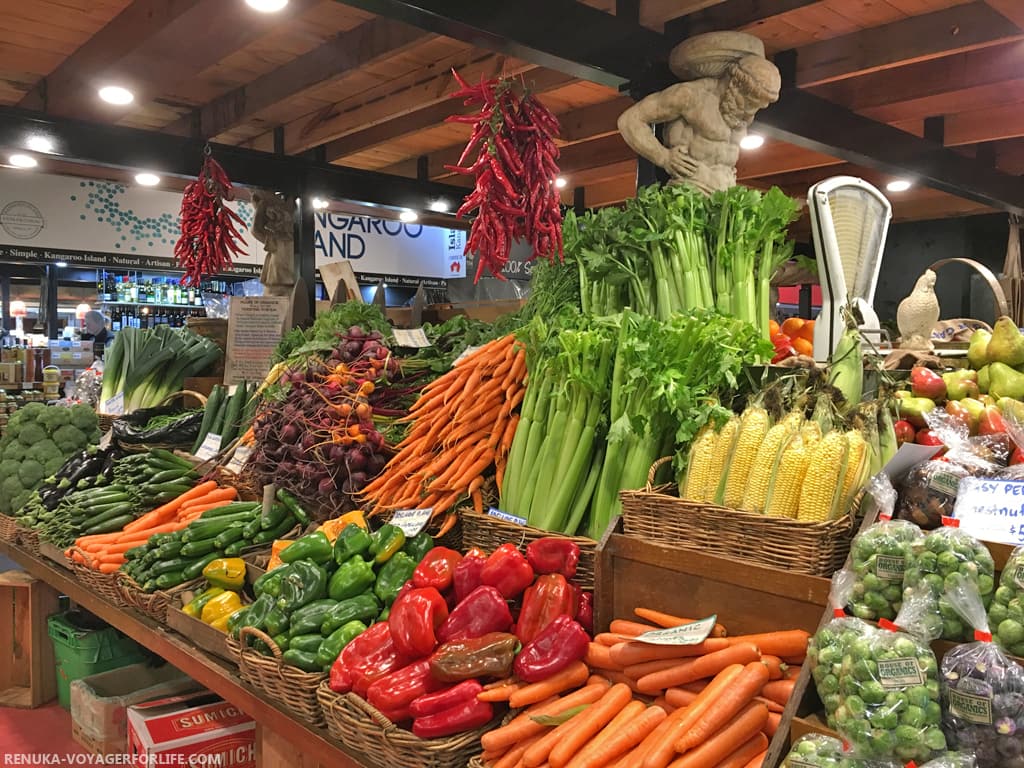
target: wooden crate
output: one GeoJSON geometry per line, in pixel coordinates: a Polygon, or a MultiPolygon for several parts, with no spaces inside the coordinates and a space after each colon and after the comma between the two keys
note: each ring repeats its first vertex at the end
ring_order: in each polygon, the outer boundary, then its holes
{"type": "Polygon", "coordinates": [[[64,555],[64,551],[59,547],[45,540],[40,540],[39,548],[41,556],[62,568],[70,570],[72,565],[64,555]]]}
{"type": "Polygon", "coordinates": [[[36,708],[56,698],[57,690],[54,654],[47,628],[47,617],[59,611],[59,595],[53,588],[21,571],[0,572],[0,706],[24,708],[36,708]]]}

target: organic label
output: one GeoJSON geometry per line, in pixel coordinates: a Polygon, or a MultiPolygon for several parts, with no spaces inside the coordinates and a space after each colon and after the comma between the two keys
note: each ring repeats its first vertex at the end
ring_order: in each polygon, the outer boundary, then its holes
{"type": "Polygon", "coordinates": [[[944,472],[937,472],[930,477],[929,485],[932,489],[937,491],[950,497],[955,497],[957,496],[960,479],[954,475],[944,472]]]}
{"type": "Polygon", "coordinates": [[[421,532],[429,520],[432,514],[432,508],[424,508],[422,509],[400,510],[395,512],[389,522],[402,530],[406,537],[411,538],[421,532]]]}
{"type": "Polygon", "coordinates": [[[876,555],[875,566],[875,575],[882,580],[902,582],[904,578],[905,566],[905,558],[900,556],[894,556],[876,555]]]}
{"type": "Polygon", "coordinates": [[[1016,586],[1021,589],[1024,589],[1024,565],[1017,565],[1014,571],[1014,575],[1013,579],[1016,586]]]}
{"type": "Polygon", "coordinates": [[[878,661],[878,674],[881,685],[888,690],[899,689],[916,685],[922,685],[924,681],[924,676],[917,659],[912,657],[878,661]]]}
{"type": "Polygon", "coordinates": [[[650,631],[637,636],[632,640],[658,645],[696,645],[705,641],[714,627],[717,619],[717,615],[713,615],[706,618],[687,624],[670,628],[650,631]]]}
{"type": "Polygon", "coordinates": [[[397,346],[409,348],[422,348],[431,346],[430,342],[422,328],[415,329],[391,329],[397,346]]]}
{"type": "Polygon", "coordinates": [[[124,394],[123,391],[116,394],[115,396],[104,401],[102,412],[107,415],[119,416],[124,414],[124,394]]]}
{"type": "Polygon", "coordinates": [[[950,713],[955,717],[974,723],[988,725],[993,723],[992,705],[993,701],[991,690],[983,683],[976,687],[967,683],[976,682],[965,678],[957,688],[950,688],[948,707],[950,713]]]}
{"type": "Polygon", "coordinates": [[[238,446],[226,468],[230,472],[237,474],[241,472],[248,460],[253,450],[251,446],[247,445],[238,446]]]}
{"type": "Polygon", "coordinates": [[[199,459],[205,461],[219,453],[221,445],[221,436],[213,433],[208,433],[196,454],[199,459]]]}
{"type": "Polygon", "coordinates": [[[493,507],[489,507],[487,514],[490,516],[512,523],[525,526],[527,523],[527,519],[523,518],[504,512],[493,507]]]}

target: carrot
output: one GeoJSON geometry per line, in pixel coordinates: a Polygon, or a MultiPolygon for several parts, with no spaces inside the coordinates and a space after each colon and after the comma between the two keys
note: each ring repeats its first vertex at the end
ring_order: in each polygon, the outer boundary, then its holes
{"type": "Polygon", "coordinates": [[[686,659],[675,667],[646,675],[637,681],[637,687],[642,692],[655,693],[666,688],[683,684],[713,675],[734,664],[747,664],[760,661],[760,652],[756,645],[743,643],[693,659],[686,659]]]}
{"type": "Polygon", "coordinates": [[[595,668],[621,671],[622,668],[611,660],[610,651],[609,647],[595,642],[591,642],[584,660],[590,667],[595,668]]]}
{"type": "Polygon", "coordinates": [[[768,720],[764,728],[764,732],[769,738],[773,738],[781,723],[781,719],[782,715],[779,713],[769,712],[768,720]]]}
{"type": "Polygon", "coordinates": [[[678,665],[681,660],[677,658],[666,659],[650,661],[632,665],[625,667],[622,671],[628,676],[636,680],[638,680],[645,675],[671,668],[678,665]]]}
{"type": "Polygon", "coordinates": [[[648,707],[641,702],[633,700],[616,717],[569,762],[570,768],[599,768],[616,759],[640,743],[667,716],[664,710],[657,706],[648,707]]]}
{"type": "MultiPolygon", "coordinates": [[[[596,749],[598,756],[603,756],[604,751],[603,746],[611,734],[623,728],[626,724],[635,719],[648,708],[642,701],[633,699],[628,702],[597,734],[587,741],[575,755],[571,756],[567,764],[567,768],[593,768],[591,761],[596,749]]],[[[614,758],[618,755],[607,754],[607,758],[614,758]]],[[[601,760],[599,764],[606,762],[601,760]]]]}
{"type": "MultiPolygon", "coordinates": [[[[635,608],[634,612],[636,616],[658,626],[665,628],[670,628],[692,623],[697,620],[677,616],[646,608],[635,608]]],[[[723,625],[716,623],[710,635],[712,637],[725,637],[727,633],[723,625]]]]}
{"type": "MultiPolygon", "coordinates": [[[[724,727],[698,747],[686,753],[671,763],[671,768],[715,768],[760,732],[767,720],[768,712],[764,706],[756,703],[750,703],[724,727]]],[[[748,755],[747,759],[761,750],[759,749],[748,755]]]]}
{"type": "Polygon", "coordinates": [[[783,679],[798,679],[802,671],[802,665],[787,665],[783,673],[783,679]]]}
{"type": "Polygon", "coordinates": [[[658,627],[647,624],[620,619],[617,619],[610,622],[609,632],[634,637],[647,632],[658,629],[658,627]]]}
{"type": "Polygon", "coordinates": [[[643,768],[665,768],[672,760],[675,754],[675,741],[685,733],[707,708],[723,693],[727,690],[743,670],[741,665],[736,664],[724,669],[698,696],[689,706],[677,710],[669,716],[672,724],[666,728],[657,742],[651,744],[642,764],[643,768]]]}
{"type": "Polygon", "coordinates": [[[787,658],[806,654],[807,646],[810,635],[805,630],[796,629],[765,633],[736,636],[728,638],[728,642],[733,645],[748,643],[754,644],[764,653],[781,657],[784,662],[789,663],[787,658]]]}
{"type": "Polygon", "coordinates": [[[187,509],[198,504],[205,504],[217,501],[234,501],[237,497],[237,490],[231,486],[227,488],[219,488],[212,490],[200,497],[195,497],[187,501],[180,505],[181,510],[187,509]]]}
{"type": "Polygon", "coordinates": [[[767,756],[767,749],[758,754],[742,767],[745,768],[764,768],[764,762],[767,756]]]}
{"type": "Polygon", "coordinates": [[[729,640],[722,638],[713,638],[696,645],[654,645],[636,641],[627,641],[611,647],[611,659],[623,667],[645,662],[670,658],[682,658],[699,656],[730,647],[729,640]]]}
{"type": "Polygon", "coordinates": [[[519,763],[529,747],[542,737],[539,734],[524,740],[510,749],[498,760],[493,764],[493,768],[512,768],[519,763]]]}
{"type": "Polygon", "coordinates": [[[786,664],[794,666],[799,666],[803,665],[806,659],[806,652],[790,656],[781,656],[782,659],[786,664]]]}
{"type": "Polygon", "coordinates": [[[796,681],[794,680],[776,680],[765,684],[761,691],[761,695],[784,706],[786,705],[793,691],[796,681]]]}
{"type": "Polygon", "coordinates": [[[750,760],[759,756],[762,762],[768,746],[769,740],[764,733],[759,733],[752,737],[739,748],[719,764],[718,768],[743,768],[748,764],[750,760]]]}
{"type": "Polygon", "coordinates": [[[200,503],[187,507],[182,507],[178,512],[178,519],[192,521],[204,512],[208,510],[226,506],[231,503],[231,500],[223,499],[208,502],[200,499],[200,503]]]}
{"type": "Polygon", "coordinates": [[[602,670],[605,677],[613,684],[625,684],[635,693],[640,694],[644,693],[637,688],[637,681],[621,672],[612,670],[602,670]]]}
{"type": "Polygon", "coordinates": [[[673,723],[683,716],[680,711],[676,710],[664,719],[618,764],[615,768],[641,768],[652,745],[662,742],[666,732],[673,727],[673,723]]]}
{"type": "Polygon", "coordinates": [[[561,724],[551,729],[537,740],[525,753],[522,760],[524,768],[534,768],[543,764],[548,765],[551,752],[570,729],[575,720],[584,713],[580,711],[561,724]]]}
{"type": "Polygon", "coordinates": [[[170,533],[179,530],[181,526],[177,523],[165,523],[149,529],[139,531],[125,532],[121,532],[115,541],[123,543],[131,541],[136,542],[146,542],[153,534],[160,533],[170,533]]]}
{"type": "Polygon", "coordinates": [[[101,563],[97,569],[101,573],[108,574],[115,573],[120,570],[121,564],[113,563],[101,563]]]}
{"type": "Polygon", "coordinates": [[[576,706],[590,704],[598,700],[608,689],[607,684],[599,683],[593,685],[589,685],[573,693],[555,700],[545,705],[532,708],[519,715],[507,724],[482,735],[480,744],[484,750],[493,751],[516,744],[521,740],[545,731],[546,727],[534,721],[532,717],[549,716],[557,716],[576,706]]]}
{"type": "Polygon", "coordinates": [[[677,709],[688,706],[696,700],[699,694],[680,688],[674,687],[666,690],[664,696],[669,705],[677,709]]]}
{"type": "Polygon", "coordinates": [[[512,693],[509,699],[509,705],[515,709],[539,702],[555,694],[561,693],[567,690],[578,688],[585,683],[590,673],[587,665],[581,660],[570,665],[561,671],[542,681],[527,685],[512,693]]]}
{"type": "Polygon", "coordinates": [[[761,696],[755,696],[753,700],[766,706],[769,712],[782,713],[785,709],[783,705],[781,705],[774,701],[761,696]]]}
{"type": "Polygon", "coordinates": [[[514,683],[508,684],[485,690],[477,695],[478,701],[493,702],[502,702],[506,701],[524,686],[514,683]]]}
{"type": "Polygon", "coordinates": [[[768,681],[769,673],[767,667],[759,661],[747,664],[728,690],[724,692],[706,709],[689,730],[677,739],[675,746],[677,751],[684,752],[695,747],[708,739],[748,705],[754,697],[768,681]]]}
{"type": "Polygon", "coordinates": [[[777,656],[766,654],[762,654],[761,660],[768,668],[770,680],[776,680],[783,679],[787,665],[777,656]]]}
{"type": "Polygon", "coordinates": [[[677,707],[670,704],[664,696],[660,696],[655,699],[652,704],[653,707],[659,707],[664,710],[667,714],[671,714],[677,707]]]}
{"type": "Polygon", "coordinates": [[[590,675],[587,681],[587,685],[592,685],[600,683],[610,687],[610,681],[604,676],[596,673],[590,675]]]}
{"type": "Polygon", "coordinates": [[[218,487],[216,482],[211,480],[197,485],[174,499],[144,515],[125,526],[124,531],[129,532],[146,529],[153,523],[145,519],[151,515],[156,519],[168,511],[175,511],[183,504],[192,499],[204,496],[218,487]]]}
{"type": "Polygon", "coordinates": [[[594,636],[594,641],[603,645],[610,647],[626,641],[630,638],[624,635],[608,632],[606,633],[600,633],[594,636]]]}
{"type": "Polygon", "coordinates": [[[687,691],[695,693],[700,693],[711,681],[710,677],[704,679],[678,686],[687,691]]]}
{"type": "Polygon", "coordinates": [[[632,699],[632,692],[628,686],[620,683],[612,686],[601,699],[583,711],[576,717],[569,721],[572,725],[550,753],[548,761],[553,768],[564,768],[573,756],[627,705],[632,699]]]}

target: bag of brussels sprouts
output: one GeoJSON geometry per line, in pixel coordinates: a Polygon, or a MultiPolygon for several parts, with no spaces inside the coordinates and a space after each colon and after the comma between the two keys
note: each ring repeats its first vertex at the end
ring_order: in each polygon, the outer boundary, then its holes
{"type": "Polygon", "coordinates": [[[948,601],[945,594],[949,578],[960,573],[975,583],[985,606],[989,607],[995,588],[995,568],[992,556],[983,543],[954,527],[943,527],[929,533],[915,545],[904,576],[904,591],[922,586],[926,588],[942,621],[941,638],[954,641],[968,641],[973,639],[973,630],[965,624],[961,617],[948,601]]]}
{"type": "Polygon", "coordinates": [[[940,688],[937,663],[929,645],[941,629],[941,621],[934,611],[934,603],[927,587],[918,587],[905,593],[903,605],[895,624],[883,619],[879,629],[846,642],[839,679],[840,705],[835,714],[836,728],[859,758],[923,762],[947,747],[941,726],[940,688]]]}
{"type": "Polygon", "coordinates": [[[950,747],[973,751],[979,768],[1024,768],[1024,670],[1011,659],[993,642],[984,608],[976,587],[968,578],[955,574],[947,591],[947,599],[974,631],[976,642],[956,646],[944,655],[941,665],[943,706],[943,725],[950,747]]]}
{"type": "Polygon", "coordinates": [[[806,734],[797,740],[781,764],[780,768],[839,768],[843,750],[842,742],[832,737],[820,734],[806,734]]]}
{"type": "Polygon", "coordinates": [[[912,546],[925,536],[918,526],[907,521],[891,519],[896,500],[896,493],[886,475],[881,473],[872,479],[867,489],[879,510],[879,522],[859,533],[853,541],[851,549],[851,568],[857,577],[849,602],[850,611],[856,617],[867,620],[894,619],[902,603],[903,582],[907,562],[912,553],[912,546]]]}
{"type": "Polygon", "coordinates": [[[846,645],[850,641],[878,631],[873,625],[845,614],[844,607],[848,602],[856,581],[855,573],[844,569],[833,575],[829,599],[835,617],[820,628],[809,642],[807,655],[816,689],[823,706],[829,727],[836,728],[835,713],[841,702],[839,694],[839,679],[846,645]]]}
{"type": "Polygon", "coordinates": [[[951,752],[932,760],[917,768],[979,768],[979,764],[976,761],[974,754],[969,752],[951,752]]]}
{"type": "Polygon", "coordinates": [[[1013,551],[1002,572],[999,584],[989,608],[988,620],[995,640],[1005,651],[1016,656],[1024,656],[1024,547],[1019,547],[1013,551]]]}

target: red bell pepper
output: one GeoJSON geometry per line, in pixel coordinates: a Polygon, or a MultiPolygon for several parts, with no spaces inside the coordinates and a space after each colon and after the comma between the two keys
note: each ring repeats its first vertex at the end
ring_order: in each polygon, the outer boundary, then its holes
{"type": "Polygon", "coordinates": [[[580,555],[580,548],[576,543],[568,539],[546,537],[531,542],[526,548],[526,559],[537,574],[547,574],[558,573],[570,581],[575,575],[580,555]]]}
{"type": "Polygon", "coordinates": [[[480,575],[487,560],[487,554],[476,548],[469,550],[460,562],[455,568],[453,576],[453,583],[456,600],[460,602],[481,585],[480,575]]]}
{"type": "Polygon", "coordinates": [[[480,728],[488,724],[494,717],[493,706],[488,702],[482,702],[474,698],[441,712],[417,718],[413,721],[412,730],[413,734],[420,738],[426,739],[439,738],[480,728]]]}
{"type": "Polygon", "coordinates": [[[494,587],[480,586],[457,605],[437,632],[437,639],[442,643],[454,640],[479,637],[492,632],[506,632],[512,626],[513,618],[507,603],[501,593],[494,587]]]}
{"type": "Polygon", "coordinates": [[[576,609],[576,596],[572,587],[561,573],[548,573],[537,578],[533,585],[525,591],[515,630],[515,634],[525,646],[558,616],[567,615],[572,619],[576,609]]]}
{"type": "Polygon", "coordinates": [[[435,631],[448,619],[448,608],[443,596],[434,588],[414,589],[405,593],[392,605],[388,620],[391,634],[398,652],[409,658],[419,659],[431,654],[438,643],[435,631]]]}
{"type": "Polygon", "coordinates": [[[515,599],[528,587],[532,584],[535,575],[533,569],[514,544],[508,543],[500,546],[493,552],[487,560],[481,572],[480,577],[482,584],[496,588],[505,599],[515,599]]]}
{"type": "Polygon", "coordinates": [[[443,684],[435,680],[430,673],[429,659],[422,659],[389,674],[377,680],[369,687],[366,698],[369,703],[382,712],[397,712],[408,708],[414,700],[425,694],[438,690],[443,684]]]}
{"type": "Polygon", "coordinates": [[[404,707],[394,710],[379,710],[392,724],[398,724],[412,719],[413,717],[408,707],[404,707]]]}
{"type": "Polygon", "coordinates": [[[346,693],[354,688],[359,691],[360,683],[364,683],[363,690],[373,681],[408,664],[409,660],[398,653],[387,622],[381,622],[373,625],[346,645],[331,668],[329,682],[331,689],[340,693],[346,693]]]}
{"type": "Polygon", "coordinates": [[[593,634],[594,627],[593,606],[593,592],[581,590],[579,590],[577,594],[576,620],[589,634],[593,634]]]}
{"type": "Polygon", "coordinates": [[[515,674],[522,680],[531,683],[547,679],[574,662],[583,659],[589,649],[590,637],[580,624],[567,615],[562,615],[553,620],[529,643],[525,646],[515,660],[514,667],[515,674]]]}
{"type": "Polygon", "coordinates": [[[443,593],[453,584],[455,570],[463,558],[459,552],[445,547],[435,547],[427,553],[414,570],[412,577],[412,582],[416,588],[432,587],[443,593]]]}
{"type": "Polygon", "coordinates": [[[421,696],[412,702],[409,708],[412,715],[417,718],[439,713],[472,699],[476,699],[477,695],[483,691],[483,687],[476,679],[469,679],[439,691],[421,696]]]}

